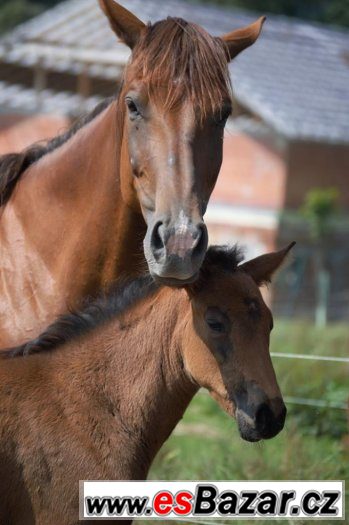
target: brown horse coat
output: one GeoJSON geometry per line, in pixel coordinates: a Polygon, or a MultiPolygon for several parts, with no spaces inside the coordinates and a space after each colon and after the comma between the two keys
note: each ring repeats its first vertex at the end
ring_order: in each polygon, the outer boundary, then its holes
{"type": "Polygon", "coordinates": [[[228,60],[257,40],[263,20],[219,38],[212,37],[201,28],[176,17],[148,26],[112,0],[100,0],[114,32],[132,49],[132,58],[126,69],[123,83],[118,99],[103,105],[80,125],[45,145],[36,145],[21,153],[3,156],[0,163],[0,347],[16,344],[36,335],[69,307],[77,307],[83,298],[96,295],[120,275],[133,276],[143,272],[147,265],[152,276],[163,284],[182,285],[195,279],[205,254],[207,237],[203,216],[221,164],[223,129],[231,108],[228,60]]]}
{"type": "Polygon", "coordinates": [[[14,350],[17,355],[33,353],[26,357],[3,359],[0,363],[0,523],[8,525],[71,525],[78,523],[78,482],[82,479],[144,479],[155,455],[182,416],[191,399],[200,386],[205,387],[228,413],[236,417],[242,437],[250,441],[273,437],[283,428],[285,411],[269,354],[269,335],[272,325],[272,319],[257,286],[268,279],[281,263],[288,250],[264,256],[236,267],[240,259],[236,250],[210,248],[199,281],[185,290],[159,288],[147,277],[138,279],[117,293],[89,305],[80,313],[67,316],[59,320],[36,340],[14,350]]]}

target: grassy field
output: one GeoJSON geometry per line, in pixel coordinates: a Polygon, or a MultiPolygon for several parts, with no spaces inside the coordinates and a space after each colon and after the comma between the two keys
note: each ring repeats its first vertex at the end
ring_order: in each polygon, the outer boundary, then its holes
{"type": "MultiPolygon", "coordinates": [[[[235,422],[224,413],[207,394],[199,393],[194,400],[174,433],[161,450],[150,472],[150,479],[176,480],[207,479],[215,480],[302,479],[349,479],[349,444],[345,445],[348,428],[347,412],[343,410],[323,408],[319,409],[288,404],[288,417],[284,431],[274,439],[258,444],[245,443],[240,439],[235,422]]],[[[324,400],[330,402],[347,402],[349,395],[349,365],[338,363],[318,362],[273,358],[279,382],[284,395],[324,400]]],[[[349,327],[342,325],[332,325],[325,329],[317,329],[307,324],[276,321],[271,346],[272,351],[338,356],[349,356],[349,327]]]]}

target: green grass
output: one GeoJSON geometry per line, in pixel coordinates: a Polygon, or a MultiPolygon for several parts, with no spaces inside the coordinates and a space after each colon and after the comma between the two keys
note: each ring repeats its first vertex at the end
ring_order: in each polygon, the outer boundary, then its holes
{"type": "Polygon", "coordinates": [[[199,394],[192,403],[179,426],[160,452],[151,471],[150,479],[209,479],[224,480],[233,479],[337,479],[349,478],[349,463],[344,461],[345,453],[341,442],[325,435],[317,437],[302,432],[292,417],[288,418],[284,431],[274,439],[258,444],[251,444],[241,440],[235,422],[220,410],[209,396],[199,394]]]}
{"type": "MultiPolygon", "coordinates": [[[[209,479],[214,480],[248,480],[279,479],[300,480],[349,479],[349,445],[345,445],[348,429],[347,413],[343,410],[333,409],[316,409],[293,405],[288,405],[289,413],[285,428],[278,437],[260,444],[250,444],[241,440],[234,420],[226,415],[207,394],[199,393],[192,402],[183,419],[159,453],[150,472],[149,479],[180,480],[209,479]]],[[[284,395],[344,402],[349,399],[349,364],[319,362],[273,358],[280,386],[284,395]]],[[[321,330],[307,324],[276,321],[271,346],[272,351],[326,355],[349,356],[349,328],[343,325],[333,325],[321,330]]]]}
{"type": "MultiPolygon", "coordinates": [[[[277,376],[283,395],[322,400],[329,403],[334,402],[348,405],[349,393],[349,364],[334,362],[307,361],[274,357],[273,360],[277,376]]],[[[286,322],[277,321],[275,330],[271,340],[271,351],[289,353],[295,353],[344,357],[349,357],[349,328],[343,324],[336,324],[320,329],[306,323],[286,322]]],[[[290,417],[295,419],[302,432],[316,436],[325,435],[338,439],[349,431],[345,411],[336,409],[303,407],[290,404],[288,408],[290,417]]]]}

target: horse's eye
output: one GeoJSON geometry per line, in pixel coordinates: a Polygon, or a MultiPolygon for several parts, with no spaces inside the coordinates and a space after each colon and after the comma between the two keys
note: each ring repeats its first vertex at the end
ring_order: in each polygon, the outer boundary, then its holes
{"type": "Polygon", "coordinates": [[[208,325],[212,331],[219,333],[224,333],[225,331],[225,327],[223,323],[216,320],[212,320],[208,319],[207,322],[208,325]]]}
{"type": "Polygon", "coordinates": [[[138,109],[136,104],[131,98],[127,97],[125,100],[131,117],[135,118],[141,115],[139,110],[138,109]]]}

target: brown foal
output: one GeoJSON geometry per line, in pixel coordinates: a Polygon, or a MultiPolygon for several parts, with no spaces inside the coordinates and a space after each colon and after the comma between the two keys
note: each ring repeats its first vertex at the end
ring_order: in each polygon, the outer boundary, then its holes
{"type": "Polygon", "coordinates": [[[0,523],[15,525],[70,525],[78,523],[78,483],[80,479],[101,479],[138,480],[145,479],[154,457],[181,418],[191,399],[200,387],[205,387],[229,415],[236,417],[242,439],[253,441],[274,437],[283,428],[286,412],[269,354],[269,336],[272,325],[272,316],[261,296],[259,285],[269,280],[284,259],[289,249],[265,255],[241,264],[239,251],[223,247],[212,247],[208,251],[197,282],[179,290],[160,286],[149,277],[141,277],[116,292],[88,305],[81,312],[62,317],[35,340],[4,353],[4,357],[18,355],[0,362],[0,523]]]}
{"type": "Polygon", "coordinates": [[[45,145],[35,145],[22,153],[6,155],[0,159],[0,346],[17,344],[36,335],[69,307],[76,308],[84,297],[96,295],[120,275],[133,276],[144,272],[146,264],[153,277],[163,284],[182,285],[196,278],[207,248],[207,234],[203,216],[221,165],[223,129],[231,110],[231,95],[228,62],[257,39],[264,19],[219,38],[211,36],[199,26],[177,18],[170,18],[147,26],[131,13],[111,0],[100,0],[100,4],[117,36],[133,50],[118,98],[103,104],[83,122],[45,145]]]}

